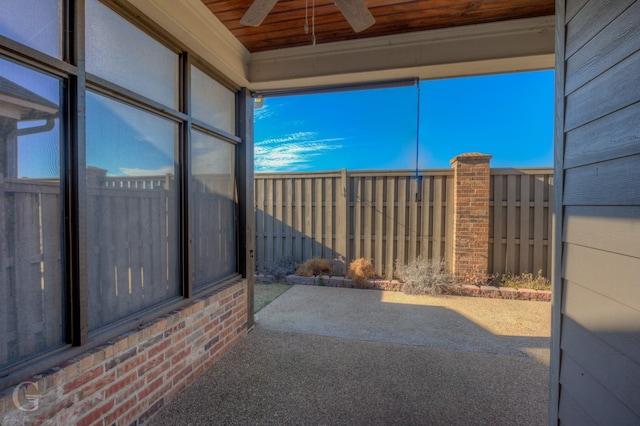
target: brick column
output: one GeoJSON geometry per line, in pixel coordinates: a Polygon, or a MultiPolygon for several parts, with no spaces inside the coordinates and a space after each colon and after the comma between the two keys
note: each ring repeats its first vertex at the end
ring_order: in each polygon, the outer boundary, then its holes
{"type": "Polygon", "coordinates": [[[455,275],[470,279],[486,275],[488,271],[489,215],[490,180],[490,163],[491,155],[476,153],[466,153],[453,158],[450,162],[454,171],[454,208],[453,239],[451,271],[455,275]]]}

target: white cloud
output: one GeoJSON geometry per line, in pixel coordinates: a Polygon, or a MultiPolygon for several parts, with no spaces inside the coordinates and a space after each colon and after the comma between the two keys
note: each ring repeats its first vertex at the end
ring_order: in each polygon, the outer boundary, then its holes
{"type": "Polygon", "coordinates": [[[269,118],[277,114],[277,113],[274,108],[266,104],[261,107],[256,109],[254,109],[254,121],[258,121],[269,118]]]}
{"type": "Polygon", "coordinates": [[[303,169],[312,162],[314,158],[326,152],[342,148],[342,144],[337,143],[345,139],[343,138],[331,138],[317,139],[317,132],[297,132],[277,138],[272,138],[257,142],[255,145],[255,171],[260,172],[289,171],[298,171],[303,169]]]}

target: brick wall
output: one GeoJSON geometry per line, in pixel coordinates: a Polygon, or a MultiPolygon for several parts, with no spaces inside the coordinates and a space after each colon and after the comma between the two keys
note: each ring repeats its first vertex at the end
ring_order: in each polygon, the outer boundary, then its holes
{"type": "Polygon", "coordinates": [[[478,153],[467,153],[455,157],[450,161],[454,172],[454,204],[452,273],[459,276],[465,277],[484,276],[488,271],[489,225],[490,173],[490,160],[492,156],[478,153]]]}
{"type": "Polygon", "coordinates": [[[189,304],[118,338],[31,378],[19,386],[5,390],[0,395],[0,424],[5,426],[29,424],[84,425],[126,425],[142,423],[197,377],[246,334],[247,308],[247,281],[240,281],[206,297],[195,299],[189,304]],[[16,399],[22,410],[15,406],[16,399]]]}

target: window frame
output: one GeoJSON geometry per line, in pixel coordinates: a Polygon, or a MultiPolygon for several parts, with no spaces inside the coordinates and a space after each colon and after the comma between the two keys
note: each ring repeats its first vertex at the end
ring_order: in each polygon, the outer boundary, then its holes
{"type": "MultiPolygon", "coordinates": [[[[242,89],[220,75],[208,64],[130,5],[124,6],[116,0],[98,0],[121,17],[178,55],[178,111],[87,72],[85,68],[85,0],[62,0],[62,45],[61,60],[0,35],[0,57],[35,70],[61,79],[63,88],[60,103],[60,124],[61,130],[60,163],[61,206],[63,218],[61,226],[62,240],[61,256],[63,285],[66,297],[63,305],[66,328],[63,332],[67,344],[19,361],[0,370],[0,389],[9,386],[97,346],[125,332],[139,327],[156,318],[190,303],[194,297],[212,293],[246,276],[247,271],[241,270],[247,263],[239,240],[241,220],[236,221],[235,236],[236,274],[194,289],[193,285],[192,206],[189,188],[191,156],[191,130],[197,130],[234,145],[234,179],[237,184],[246,180],[238,175],[243,168],[238,167],[245,144],[242,138],[191,117],[190,66],[194,66],[235,93],[234,117],[237,133],[245,134],[239,113],[246,102],[242,96],[242,89]],[[87,263],[86,110],[87,89],[178,123],[178,172],[178,259],[180,295],[116,321],[90,333],[88,317],[88,294],[89,288],[87,263]]],[[[240,199],[236,199],[234,214],[237,218],[240,199]]]]}

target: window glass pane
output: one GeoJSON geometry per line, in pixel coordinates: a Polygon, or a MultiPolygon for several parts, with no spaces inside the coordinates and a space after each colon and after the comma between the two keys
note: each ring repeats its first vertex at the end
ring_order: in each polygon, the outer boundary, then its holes
{"type": "Polygon", "coordinates": [[[61,58],[61,2],[57,0],[0,0],[0,34],[32,48],[57,58],[61,58]]]}
{"type": "Polygon", "coordinates": [[[231,144],[201,132],[192,131],[192,182],[190,188],[193,210],[194,286],[199,286],[216,281],[236,272],[235,219],[236,208],[234,182],[235,147],[231,144]]]}
{"type": "Polygon", "coordinates": [[[61,82],[56,79],[0,59],[0,147],[0,364],[0,368],[64,343],[64,300],[61,259],[61,242],[60,127],[59,113],[61,82]]]}
{"type": "Polygon", "coordinates": [[[178,55],[174,53],[96,0],[87,0],[86,5],[86,61],[87,71],[116,84],[173,108],[177,108],[178,55]]]}
{"type": "Polygon", "coordinates": [[[175,151],[178,138],[178,125],[166,119],[94,93],[87,92],[87,223],[89,294],[89,327],[93,330],[178,295],[178,218],[175,151]]]}
{"type": "Polygon", "coordinates": [[[191,90],[192,116],[217,128],[225,131],[231,134],[235,134],[235,96],[234,92],[228,89],[195,67],[191,66],[191,90]]]}

